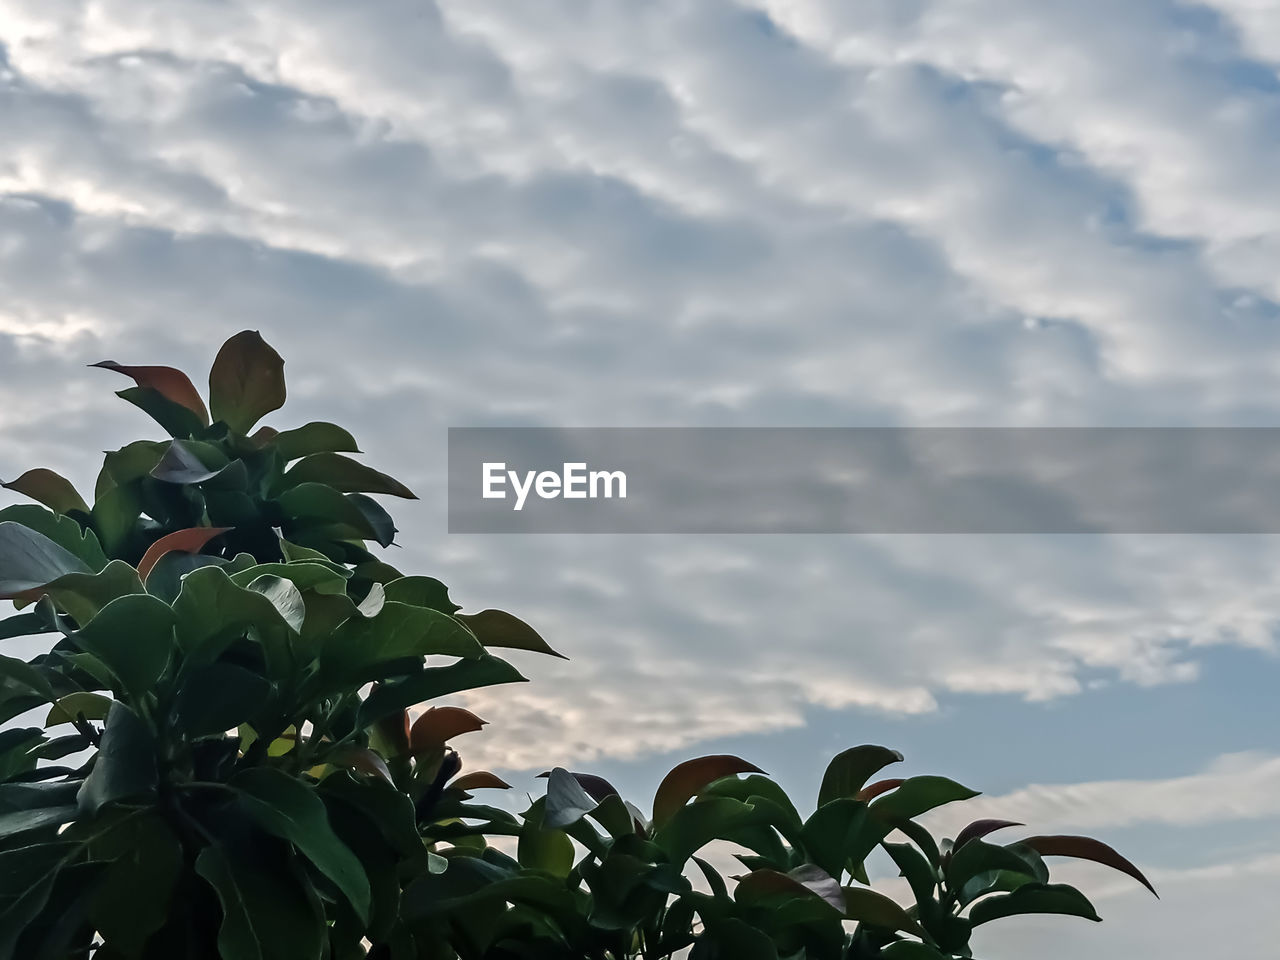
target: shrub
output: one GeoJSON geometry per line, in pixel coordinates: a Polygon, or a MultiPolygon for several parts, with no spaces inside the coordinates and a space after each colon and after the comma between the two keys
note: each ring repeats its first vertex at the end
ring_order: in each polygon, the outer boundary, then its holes
{"type": "Polygon", "coordinates": [[[531,627],[501,610],[463,614],[435,578],[403,575],[367,549],[392,544],[396,527],[373,495],[413,496],[402,484],[348,456],[359,451],[346,430],[320,421],[282,432],[256,425],[285,402],[283,361],[257,334],[245,331],[222,346],[209,377],[208,408],[186,375],[167,367],[100,364],[136,381],[118,394],[150,414],[170,436],[166,441],[138,441],[106,455],[91,507],[68,481],[47,470],[31,470],[6,486],[39,502],[0,510],[0,591],[19,611],[0,623],[0,638],[47,636],[51,649],[29,661],[0,656],[0,815],[0,958],[292,960],[307,958],[661,958],[691,949],[693,958],[927,958],[968,956],[971,930],[1006,915],[1034,912],[1097,917],[1081,892],[1049,881],[1045,856],[1073,856],[1108,864],[1147,884],[1137,869],[1104,844],[1078,837],[1033,837],[1001,847],[985,838],[1015,824],[981,820],[939,845],[917,821],[928,810],[975,794],[937,776],[867,782],[901,756],[882,747],[854,747],[831,762],[814,812],[806,818],[778,785],[738,757],[703,757],[677,766],[659,786],[648,818],[601,778],[552,769],[547,790],[522,816],[474,801],[471,791],[508,788],[491,772],[463,772],[450,743],[482,722],[461,707],[430,706],[411,723],[409,708],[469,689],[524,679],[493,647],[557,655],[531,627]],[[909,883],[915,902],[904,907],[870,889],[864,863],[877,848],[887,852],[909,883]],[[730,885],[699,852],[714,839],[739,844],[744,873],[730,885]],[[18,728],[12,721],[37,709],[44,725],[18,728]],[[705,882],[696,890],[687,876],[690,863],[705,882]]]}

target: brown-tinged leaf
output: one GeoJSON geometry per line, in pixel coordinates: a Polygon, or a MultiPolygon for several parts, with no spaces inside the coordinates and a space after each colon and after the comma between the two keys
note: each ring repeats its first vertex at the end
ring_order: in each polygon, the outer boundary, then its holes
{"type": "Polygon", "coordinates": [[[554,650],[531,626],[509,613],[494,609],[487,609],[474,614],[455,614],[456,618],[466,625],[484,646],[523,650],[540,653],[564,659],[568,658],[554,650]]]}
{"type": "Polygon", "coordinates": [[[173,532],[159,539],[149,547],[137,566],[138,575],[144,581],[161,557],[170,552],[178,551],[197,554],[210,540],[234,528],[227,527],[196,527],[173,532]]]}
{"type": "Polygon", "coordinates": [[[1155,888],[1135,865],[1107,844],[1091,838],[1079,836],[1056,835],[1031,837],[1020,842],[1044,856],[1059,856],[1095,862],[1110,867],[1131,877],[1139,882],[1158,898],[1155,888]]]}
{"type": "Polygon", "coordinates": [[[210,421],[209,414],[202,399],[187,375],[172,367],[148,365],[123,365],[109,359],[89,366],[112,370],[131,377],[139,387],[153,389],[171,401],[189,409],[207,426],[210,421]]]}
{"type": "Polygon", "coordinates": [[[235,432],[245,435],[264,415],[282,407],[287,397],[283,370],[284,362],[278,353],[266,343],[258,332],[245,330],[226,340],[217,355],[209,375],[211,413],[215,419],[224,422],[235,432]]]}
{"type": "Polygon", "coordinates": [[[476,771],[461,776],[450,782],[449,787],[465,791],[488,788],[495,789],[511,789],[511,785],[507,783],[489,771],[476,771]]]}
{"type": "Polygon", "coordinates": [[[765,773],[760,768],[740,758],[730,755],[712,755],[685,761],[672,769],[661,782],[655,794],[653,810],[653,821],[656,827],[660,827],[696,794],[709,784],[724,777],[742,773],[765,773]]]}
{"type": "Polygon", "coordinates": [[[413,754],[422,754],[441,747],[457,736],[482,729],[486,722],[464,708],[448,706],[428,708],[410,727],[410,747],[413,754]]]}
{"type": "Polygon", "coordinates": [[[28,470],[12,482],[0,482],[0,486],[12,490],[40,503],[57,513],[66,514],[73,510],[78,510],[88,514],[90,508],[69,481],[55,472],[44,468],[28,470]]]}
{"type": "Polygon", "coordinates": [[[862,789],[857,795],[856,799],[863,802],[869,802],[880,795],[900,787],[906,781],[901,778],[891,778],[875,782],[862,789]]]}
{"type": "Polygon", "coordinates": [[[982,819],[973,822],[961,830],[955,839],[953,849],[957,850],[970,840],[981,839],[996,831],[1017,826],[1023,826],[1024,824],[1017,822],[995,819],[982,819]]]}

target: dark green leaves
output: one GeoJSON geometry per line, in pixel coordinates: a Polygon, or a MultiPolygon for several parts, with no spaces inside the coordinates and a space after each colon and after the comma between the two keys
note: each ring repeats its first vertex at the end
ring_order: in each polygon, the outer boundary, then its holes
{"type": "Polygon", "coordinates": [[[974,927],[1007,916],[1027,914],[1054,914],[1075,916],[1095,921],[1101,921],[1089,900],[1075,888],[1065,885],[1027,884],[1010,893],[991,896],[981,901],[972,908],[969,917],[974,927]]]}
{"type": "Polygon", "coordinates": [[[92,771],[79,790],[77,800],[83,814],[92,815],[108,804],[147,796],[154,791],[157,781],[155,745],[151,731],[143,720],[125,704],[116,702],[112,707],[108,716],[92,771]]]}
{"type": "Polygon", "coordinates": [[[177,693],[174,702],[174,725],[188,737],[197,738],[223,733],[249,720],[262,710],[272,692],[271,684],[264,678],[244,668],[230,663],[216,662],[193,669],[177,693]]]}
{"type": "Polygon", "coordinates": [[[284,474],[284,488],[288,489],[303,483],[313,482],[327,485],[341,492],[358,492],[390,495],[410,499],[416,499],[415,495],[405,486],[392,478],[370,467],[337,453],[316,453],[303,458],[284,474]]]}
{"type": "Polygon", "coordinates": [[[317,453],[328,452],[360,452],[354,438],[344,429],[332,423],[314,421],[295,429],[280,432],[274,439],[274,444],[282,459],[287,462],[317,453]]]}
{"type": "Polygon", "coordinates": [[[153,689],[169,661],[174,649],[173,630],[176,618],[170,606],[157,598],[142,594],[121,597],[106,604],[86,626],[73,634],[75,644],[107,666],[133,698],[140,699],[153,689]]]}
{"type": "Polygon", "coordinates": [[[819,792],[818,803],[819,807],[839,797],[856,797],[872,776],[886,766],[903,760],[902,753],[880,746],[864,745],[851,748],[837,755],[829,764],[825,772],[819,792]]]}
{"type": "Polygon", "coordinates": [[[283,370],[284,362],[256,331],[244,331],[229,339],[221,348],[210,371],[209,384],[210,409],[214,420],[221,421],[238,434],[246,435],[263,416],[281,407],[287,397],[283,370]]]}
{"type": "Polygon", "coordinates": [[[456,617],[470,630],[485,647],[517,649],[540,653],[564,659],[569,659],[557,652],[529,625],[515,616],[500,610],[488,609],[472,615],[460,614],[456,617]]]}
{"type": "Polygon", "coordinates": [[[980,794],[946,778],[933,776],[920,776],[907,779],[891,793],[874,801],[870,807],[872,814],[885,822],[912,819],[937,807],[948,803],[970,799],[980,794]]]}
{"type": "Polygon", "coordinates": [[[27,471],[12,482],[0,482],[0,486],[22,494],[46,506],[57,513],[65,514],[75,510],[88,515],[89,508],[80,495],[69,481],[51,470],[40,468],[27,471]]]}
{"type": "Polygon", "coordinates": [[[21,524],[10,521],[0,522],[0,598],[11,598],[47,585],[65,575],[72,573],[90,573],[90,568],[76,556],[44,535],[21,524]]]}
{"type": "Polygon", "coordinates": [[[324,805],[312,789],[281,771],[267,768],[250,769],[234,779],[233,785],[240,793],[239,801],[246,812],[262,829],[292,843],[342,892],[358,915],[367,922],[370,908],[370,887],[359,861],[330,829],[324,805]]]}
{"type": "Polygon", "coordinates": [[[195,870],[215,891],[221,908],[222,920],[217,941],[219,953],[224,960],[319,960],[323,952],[319,906],[301,876],[276,862],[242,847],[231,853],[216,845],[205,847],[196,859],[195,870]]]}
{"type": "Polygon", "coordinates": [[[474,658],[484,656],[483,649],[471,634],[452,617],[426,608],[391,602],[385,604],[377,615],[371,618],[351,617],[326,639],[321,655],[321,669],[325,677],[334,682],[359,683],[387,678],[384,669],[392,662],[415,658],[419,663],[427,654],[474,658]]]}

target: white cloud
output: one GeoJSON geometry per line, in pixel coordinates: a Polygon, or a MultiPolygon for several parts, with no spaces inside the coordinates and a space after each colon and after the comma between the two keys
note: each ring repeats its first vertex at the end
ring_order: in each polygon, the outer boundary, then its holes
{"type": "MultiPolygon", "coordinates": [[[[563,538],[464,540],[442,536],[443,427],[463,423],[814,425],[883,424],[1272,424],[1280,407],[1275,255],[1280,248],[1280,196],[1276,196],[1277,20],[1260,0],[1218,0],[1210,10],[1165,0],[1025,4],[1002,0],[768,0],[589,5],[573,2],[179,2],[151,6],[122,0],[0,0],[0,477],[45,464],[91,483],[93,450],[132,438],[139,419],[100,401],[118,383],[78,365],[108,357],[202,368],[223,335],[259,327],[289,360],[292,416],[349,422],[377,462],[410,481],[427,499],[395,510],[410,544],[396,562],[444,577],[467,606],[502,605],[529,618],[575,661],[529,665],[539,683],[470,698],[496,723],[475,757],[517,769],[678,749],[706,739],[797,728],[812,705],[906,715],[932,712],[949,693],[1067,699],[1088,685],[1196,683],[1207,650],[1222,643],[1274,652],[1276,548],[1265,538],[563,538]]],[[[1110,801],[1097,786],[1069,794],[1081,815],[1110,801]]]]}

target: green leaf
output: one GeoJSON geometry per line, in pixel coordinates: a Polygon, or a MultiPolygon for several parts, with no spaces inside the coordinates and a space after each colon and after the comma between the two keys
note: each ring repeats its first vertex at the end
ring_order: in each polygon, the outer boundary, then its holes
{"type": "Polygon", "coordinates": [[[1030,914],[1052,914],[1076,916],[1097,922],[1101,920],[1089,900],[1075,888],[1063,884],[1051,885],[1027,884],[1010,893],[993,896],[979,902],[970,911],[970,921],[975,926],[1008,916],[1030,914]]]}
{"type": "Polygon", "coordinates": [[[143,593],[118,598],[107,603],[89,623],[71,635],[78,648],[91,654],[108,667],[134,699],[140,699],[152,691],[169,662],[174,646],[173,630],[176,620],[172,607],[157,599],[143,593]]]}
{"type": "Polygon", "coordinates": [[[117,396],[131,403],[149,415],[174,439],[187,439],[200,432],[205,425],[198,414],[184,405],[174,402],[155,389],[143,387],[133,387],[116,392],[117,396]]]}
{"type": "Polygon", "coordinates": [[[423,857],[425,849],[417,831],[414,807],[408,796],[378,780],[360,779],[344,770],[326,777],[317,789],[326,803],[337,801],[359,810],[377,827],[389,845],[403,857],[410,860],[423,857]]]}
{"type": "Polygon", "coordinates": [[[529,869],[538,870],[563,878],[568,877],[572,869],[575,855],[574,847],[567,833],[560,829],[546,826],[544,820],[545,800],[539,799],[525,816],[519,837],[517,855],[521,865],[529,869]]]}
{"type": "Polygon", "coordinates": [[[188,485],[205,482],[217,476],[230,465],[227,457],[216,447],[205,442],[186,440],[173,440],[150,472],[150,476],[167,483],[188,485]]]}
{"type": "Polygon", "coordinates": [[[517,649],[540,653],[563,659],[569,659],[556,651],[530,626],[515,616],[500,610],[487,609],[475,614],[458,614],[457,619],[466,625],[469,629],[485,647],[517,649]]]}
{"type": "Polygon", "coordinates": [[[983,873],[1005,870],[1024,873],[1036,880],[1035,871],[1032,864],[1011,849],[987,843],[977,839],[971,839],[962,847],[954,852],[946,868],[947,881],[955,891],[959,889],[972,878],[983,873]]]}
{"type": "Polygon", "coordinates": [[[735,840],[740,831],[756,824],[756,814],[754,808],[739,801],[724,797],[710,797],[679,808],[664,825],[656,830],[654,840],[668,855],[669,861],[680,867],[695,853],[712,840],[735,840]]]}
{"type": "Polygon", "coordinates": [[[67,574],[91,572],[89,566],[76,556],[43,534],[19,523],[6,521],[0,523],[0,599],[17,597],[46,586],[67,574]]]}
{"type": "Polygon", "coordinates": [[[291,581],[299,591],[331,595],[341,595],[345,593],[349,571],[322,563],[303,561],[295,561],[286,563],[272,563],[256,565],[231,575],[232,582],[245,589],[260,576],[268,575],[291,581]]]}
{"type": "Polygon", "coordinates": [[[732,755],[711,755],[685,761],[670,770],[659,785],[655,794],[653,809],[653,823],[657,828],[666,822],[694,796],[711,783],[739,773],[751,773],[764,774],[762,770],[749,762],[732,755]]]}
{"type": "Polygon", "coordinates": [[[266,574],[262,574],[253,579],[244,589],[257,593],[267,598],[279,613],[282,619],[296,632],[300,632],[305,619],[306,609],[301,593],[293,582],[285,578],[266,574]]]}
{"type": "Polygon", "coordinates": [[[274,444],[282,459],[287,462],[317,453],[328,452],[340,452],[361,453],[354,439],[345,429],[331,423],[318,421],[312,421],[301,427],[279,433],[274,440],[274,444]]]}
{"type": "Polygon", "coordinates": [[[0,640],[39,635],[52,632],[54,628],[47,617],[39,613],[31,612],[12,616],[0,621],[0,640]]]}
{"type": "Polygon", "coordinates": [[[267,864],[242,847],[233,851],[216,844],[204,848],[196,859],[195,870],[214,889],[222,909],[222,923],[217,940],[218,950],[223,960],[321,960],[323,949],[321,930],[322,918],[304,888],[305,879],[292,875],[273,864],[267,864]]]}
{"type": "Polygon", "coordinates": [[[170,919],[169,905],[183,862],[183,851],[177,838],[158,814],[123,819],[92,851],[93,858],[112,860],[101,883],[96,886],[89,909],[89,916],[98,932],[109,947],[128,956],[136,956],[141,953],[149,937],[170,919]]]}
{"type": "Polygon", "coordinates": [[[205,567],[188,574],[183,581],[181,593],[172,605],[177,618],[176,633],[178,644],[190,661],[211,663],[232,643],[248,632],[261,643],[271,677],[280,677],[288,672],[292,629],[272,602],[265,595],[238,587],[221,567],[205,567]]]}
{"type": "Polygon", "coordinates": [[[273,688],[266,679],[240,666],[223,662],[214,662],[193,669],[174,698],[174,725],[190,738],[198,738],[226,732],[253,718],[270,698],[273,688]]]}
{"type": "Polygon", "coordinates": [[[824,774],[818,797],[819,807],[840,797],[856,797],[872,776],[886,766],[904,760],[901,753],[882,746],[862,745],[845,750],[832,759],[824,774]]]}
{"type": "Polygon", "coordinates": [[[357,461],[337,453],[316,453],[303,458],[285,473],[283,479],[283,489],[289,489],[303,483],[322,483],[344,493],[355,492],[390,495],[408,499],[416,499],[415,495],[402,484],[392,478],[357,461]]]}
{"type": "Polygon", "coordinates": [[[135,569],[123,560],[113,560],[97,574],[72,573],[59,578],[46,586],[46,592],[56,603],[79,623],[88,623],[110,603],[122,597],[143,594],[144,589],[135,569]]]}
{"type": "Polygon", "coordinates": [[[91,816],[108,804],[153,793],[158,782],[155,749],[152,733],[143,720],[126,705],[117,702],[110,709],[92,770],[78,791],[77,800],[82,813],[91,816]]]}
{"type": "Polygon", "coordinates": [[[391,546],[398,531],[390,514],[379,504],[367,495],[359,493],[349,493],[344,495],[346,500],[356,508],[364,522],[363,527],[369,531],[368,536],[383,547],[391,546]]]}
{"type": "Polygon", "coordinates": [[[347,620],[324,640],[320,657],[320,670],[329,684],[361,683],[384,679],[385,668],[396,661],[433,655],[442,655],[478,659],[485,655],[483,649],[471,634],[452,617],[430,609],[392,602],[384,604],[380,612],[372,618],[354,617],[347,620]]]}
{"type": "Polygon", "coordinates": [[[363,729],[378,720],[416,704],[461,691],[512,682],[525,682],[525,678],[510,664],[498,658],[486,656],[475,660],[464,660],[449,666],[428,668],[404,679],[381,684],[375,688],[360,706],[358,724],[363,729]]]}
{"type": "Polygon", "coordinates": [[[81,560],[93,571],[98,571],[107,565],[107,558],[97,537],[93,530],[84,528],[72,517],[57,514],[35,504],[18,504],[0,510],[0,521],[12,521],[27,527],[45,536],[81,560]]]}
{"type": "Polygon", "coordinates": [[[902,931],[918,936],[926,936],[919,925],[898,903],[867,887],[844,887],[846,906],[846,918],[870,926],[893,931],[902,931]]]}
{"type": "MultiPolygon", "coordinates": [[[[699,939],[699,946],[709,942],[715,944],[720,952],[716,955],[725,960],[778,960],[778,953],[773,943],[767,935],[744,922],[735,918],[729,918],[710,925],[699,939]]],[[[697,957],[703,956],[696,947],[692,956],[697,957]]]]}
{"type": "Polygon", "coordinates": [[[400,602],[436,610],[446,614],[453,614],[461,608],[448,598],[448,588],[440,581],[434,578],[422,576],[399,577],[384,584],[385,596],[386,600],[400,602]]]}
{"type": "Polygon", "coordinates": [[[231,783],[240,793],[240,803],[245,810],[263,829],[292,843],[341,891],[363,922],[368,922],[371,899],[369,883],[358,859],[338,838],[330,827],[323,802],[310,787],[280,771],[270,768],[252,768],[236,776],[231,783]]]}
{"type": "Polygon", "coordinates": [[[801,842],[810,859],[833,876],[839,877],[848,864],[859,865],[883,836],[883,831],[869,823],[866,805],[850,797],[839,797],[818,808],[805,823],[801,832],[801,842]]]}
{"type": "Polygon", "coordinates": [[[74,800],[79,786],[77,782],[24,782],[0,784],[0,840],[32,830],[61,825],[73,821],[78,813],[74,800]]]}
{"type": "Polygon", "coordinates": [[[88,515],[90,508],[68,480],[51,470],[38,468],[24,473],[15,480],[8,482],[0,482],[0,486],[15,491],[40,503],[59,514],[67,514],[74,510],[88,515]]]}
{"type": "Polygon", "coordinates": [[[285,362],[263,339],[257,331],[242,331],[225,342],[216,357],[209,378],[210,409],[214,420],[224,422],[236,433],[246,435],[263,416],[281,407],[287,398],[283,368],[285,362]]]}
{"type": "Polygon", "coordinates": [[[15,948],[25,928],[44,910],[59,873],[78,848],[78,844],[53,842],[38,844],[0,851],[0,960],[16,960],[15,948]]]}
{"type": "Polygon", "coordinates": [[[943,804],[971,799],[980,794],[949,779],[935,776],[920,776],[907,779],[893,792],[874,801],[870,806],[871,814],[887,824],[897,819],[910,820],[943,804]]]}
{"type": "Polygon", "coordinates": [[[58,698],[47,678],[35,667],[22,660],[0,655],[0,680],[10,681],[21,688],[32,692],[44,698],[46,702],[52,702],[58,698]]]}

